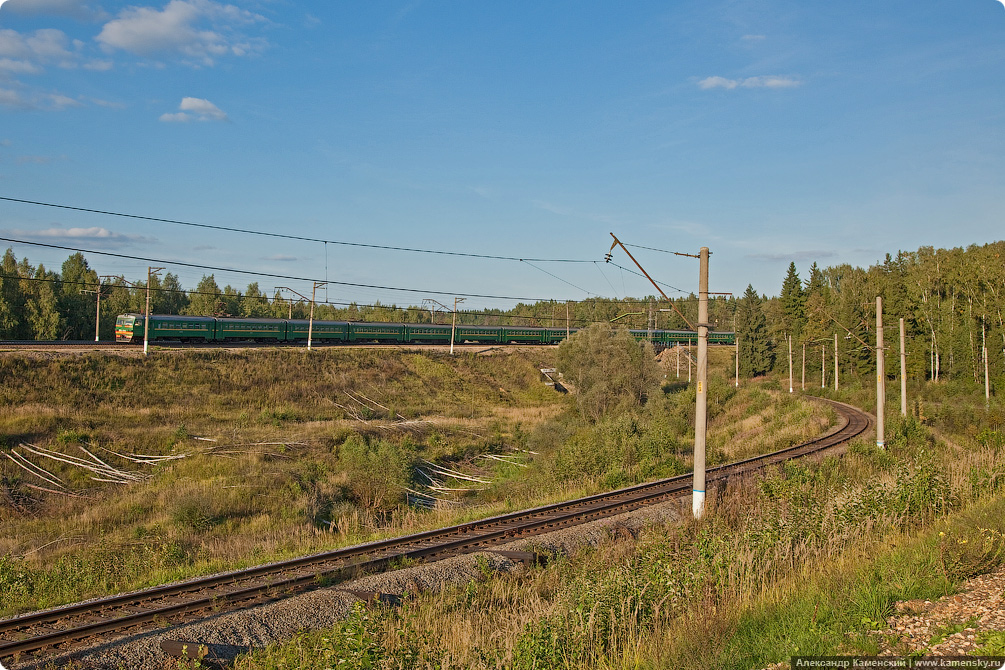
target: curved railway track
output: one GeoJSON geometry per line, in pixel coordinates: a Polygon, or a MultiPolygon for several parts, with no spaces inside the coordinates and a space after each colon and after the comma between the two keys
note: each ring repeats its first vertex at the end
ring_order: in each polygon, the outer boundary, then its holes
{"type": "MultiPolygon", "coordinates": [[[[544,533],[637,509],[651,503],[690,494],[692,476],[687,474],[614,491],[403,537],[384,540],[237,571],[208,576],[140,591],[64,606],[0,621],[0,659],[36,654],[46,650],[85,646],[115,637],[194,620],[227,611],[265,603],[316,588],[337,584],[361,573],[384,570],[399,560],[430,561],[476,551],[519,538],[544,533]]],[[[765,455],[708,469],[707,482],[722,487],[730,480],[781,462],[830,449],[866,432],[873,425],[870,417],[856,408],[824,399],[843,417],[838,427],[818,439],[765,455]]]]}

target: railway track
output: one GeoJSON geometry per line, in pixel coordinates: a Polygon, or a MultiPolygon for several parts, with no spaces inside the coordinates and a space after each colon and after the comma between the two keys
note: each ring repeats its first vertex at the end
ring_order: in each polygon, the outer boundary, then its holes
{"type": "MultiPolygon", "coordinates": [[[[426,532],[316,554],[300,558],[55,608],[0,621],[0,659],[33,657],[48,650],[67,650],[107,641],[112,638],[204,618],[226,611],[262,604],[316,588],[334,585],[362,573],[386,570],[396,561],[430,561],[481,550],[522,537],[544,533],[637,509],[651,503],[690,494],[691,474],[687,474],[614,491],[426,532]]],[[[873,423],[868,415],[848,405],[826,400],[843,417],[838,427],[818,439],[772,453],[707,470],[707,483],[722,487],[730,480],[790,459],[802,457],[838,446],[867,431],[873,423]]]]}

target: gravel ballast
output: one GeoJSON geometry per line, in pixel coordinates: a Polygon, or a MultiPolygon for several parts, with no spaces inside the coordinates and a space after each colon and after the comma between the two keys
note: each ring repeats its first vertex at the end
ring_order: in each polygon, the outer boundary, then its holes
{"type": "MultiPolygon", "coordinates": [[[[252,608],[222,614],[196,622],[130,636],[95,647],[13,666],[8,662],[10,670],[38,670],[76,660],[79,667],[97,670],[151,670],[163,668],[170,657],[160,647],[162,640],[181,640],[207,645],[211,655],[221,660],[231,660],[240,653],[290,639],[299,632],[330,627],[347,617],[357,599],[349,590],[364,591],[398,595],[437,590],[454,585],[462,585],[483,575],[478,563],[480,556],[494,571],[507,572],[523,568],[521,564],[488,550],[365,577],[252,608]]],[[[563,555],[585,546],[597,544],[617,533],[628,531],[634,535],[646,525],[675,522],[681,518],[682,502],[676,499],[616,516],[493,547],[494,550],[527,551],[563,555]]]]}

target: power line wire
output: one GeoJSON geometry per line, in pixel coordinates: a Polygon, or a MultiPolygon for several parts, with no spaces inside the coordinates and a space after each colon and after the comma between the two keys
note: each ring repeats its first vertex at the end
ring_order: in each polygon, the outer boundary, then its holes
{"type": "MultiPolygon", "coordinates": [[[[624,272],[628,272],[638,277],[647,278],[643,274],[622,266],[612,261],[607,261],[607,263],[620,269],[624,272]]],[[[659,283],[681,293],[687,294],[691,292],[678,288],[660,280],[659,283]]],[[[629,246],[637,246],[635,245],[626,245],[629,246]]]]}
{"type": "Polygon", "coordinates": [[[523,260],[524,263],[568,285],[589,295],[595,296],[596,294],[580,287],[554,274],[536,266],[527,260],[523,260]]]}
{"type": "Polygon", "coordinates": [[[332,240],[287,234],[192,222],[156,217],[116,212],[59,204],[0,196],[0,200],[11,202],[110,216],[214,230],[310,242],[362,248],[463,257],[497,260],[566,263],[589,263],[595,261],[580,259],[558,259],[524,258],[450,251],[411,248],[332,240]]]}
{"type": "Polygon", "coordinates": [[[594,264],[595,266],[602,275],[612,289],[615,296],[617,296],[617,291],[613,284],[612,284],[610,280],[604,272],[600,263],[595,261],[594,264]]]}
{"type": "MultiPolygon", "coordinates": [[[[108,300],[115,290],[143,292],[147,289],[144,284],[123,284],[124,277],[116,277],[117,282],[97,282],[68,280],[57,277],[47,278],[0,274],[0,280],[12,279],[12,280],[87,287],[99,287],[108,300]]],[[[240,301],[264,301],[270,307],[288,302],[287,299],[273,297],[270,302],[268,291],[256,296],[239,293],[211,292],[150,286],[149,290],[153,293],[164,293],[213,297],[219,299],[236,299],[240,301]]],[[[424,314],[428,313],[429,309],[412,305],[406,306],[375,304],[361,304],[354,301],[349,302],[324,300],[314,303],[339,309],[335,306],[354,307],[361,309],[386,310],[394,312],[414,312],[424,314]]],[[[489,310],[458,310],[458,314],[462,316],[543,322],[554,317],[513,314],[502,312],[494,313],[489,310]]],[[[622,305],[648,305],[649,301],[617,300],[598,298],[622,305]]],[[[608,319],[598,320],[590,320],[577,317],[572,320],[578,323],[588,324],[595,323],[608,323],[608,319]]],[[[270,290],[274,296],[280,287],[274,287],[270,290]]],[[[298,300],[295,304],[302,304],[308,301],[298,300]]],[[[586,301],[571,301],[578,305],[586,301]]]]}
{"type": "MultiPolygon", "coordinates": [[[[83,249],[65,246],[0,237],[1,241],[83,253],[101,255],[156,264],[164,264],[206,270],[298,281],[311,282],[319,280],[310,278],[230,268],[224,268],[170,260],[156,259],[102,251],[83,249]]],[[[336,281],[332,280],[327,283],[338,285],[370,289],[467,297],[487,299],[509,300],[539,302],[549,300],[544,298],[504,296],[447,291],[395,287],[336,281]]]]}
{"type": "Polygon", "coordinates": [[[678,255],[691,255],[689,254],[681,254],[680,252],[676,252],[640,245],[634,244],[624,243],[624,246],[632,247],[637,248],[669,254],[678,255]]]}

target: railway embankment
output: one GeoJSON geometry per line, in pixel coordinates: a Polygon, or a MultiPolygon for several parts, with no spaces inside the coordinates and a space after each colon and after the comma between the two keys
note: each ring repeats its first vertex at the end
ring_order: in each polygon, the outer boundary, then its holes
{"type": "MultiPolygon", "coordinates": [[[[688,386],[670,383],[644,402],[582,423],[575,402],[542,385],[539,370],[551,361],[504,359],[500,370],[475,357],[398,354],[357,362],[334,353],[310,370],[289,352],[266,352],[267,372],[246,361],[259,353],[216,353],[163,357],[164,369],[96,364],[85,355],[27,364],[52,375],[44,392],[19,379],[20,404],[2,414],[6,434],[31,435],[36,446],[84,457],[80,446],[123,470],[127,464],[92,448],[102,446],[122,454],[166,455],[207,440],[204,452],[153,467],[147,480],[125,484],[88,484],[89,475],[49,464],[50,471],[87,498],[13,497],[23,508],[5,508],[3,523],[29,530],[32,545],[5,555],[4,578],[24,600],[68,593],[59,573],[35,568],[64,562],[92,588],[132,574],[130,551],[164,551],[175,571],[206,570],[205,551],[234,550],[226,555],[254,560],[256,542],[290,551],[281,534],[290,528],[320,544],[338,541],[333,532],[365,537],[503,509],[544,490],[565,498],[687,468],[688,386]],[[424,461],[445,470],[423,470],[437,480],[447,470],[487,480],[428,510],[379,495],[393,481],[362,477],[369,467],[404,462],[406,474],[424,461]],[[144,432],[94,420],[110,414],[135,420],[160,438],[126,453],[108,424],[141,441],[144,432]],[[79,524],[75,535],[46,515],[56,511],[79,524]],[[152,389],[167,380],[167,405],[150,403],[152,389]],[[290,381],[282,390],[256,383],[272,377],[290,381]],[[173,489],[174,498],[152,496],[163,487],[173,489]],[[109,543],[88,543],[87,531],[109,543]],[[370,367],[396,375],[381,380],[370,367]],[[254,543],[241,538],[244,531],[256,532],[254,543]],[[177,393],[181,381],[195,392],[177,393]],[[223,360],[239,364],[220,372],[223,360]]],[[[324,659],[349,657],[414,668],[446,661],[464,667],[596,667],[631,656],[658,667],[763,667],[799,651],[880,651],[877,634],[902,600],[932,600],[954,593],[967,578],[994,568],[997,554],[971,553],[981,528],[1000,532],[1001,509],[966,516],[997,499],[1005,471],[995,406],[979,410],[941,396],[937,406],[918,394],[912,419],[891,422],[886,451],[860,441],[843,458],[783,467],[710,502],[710,513],[702,523],[653,524],[572,550],[547,566],[522,569],[489,580],[485,562],[456,585],[408,597],[406,607],[352,611],[347,619],[237,660],[237,667],[326,667],[324,659]]],[[[709,388],[712,414],[709,449],[712,462],[736,459],[753,444],[799,441],[794,424],[813,434],[833,420],[809,403],[763,383],[735,390],[724,375],[709,388]]],[[[842,397],[854,401],[867,390],[848,381],[842,397]]]]}

